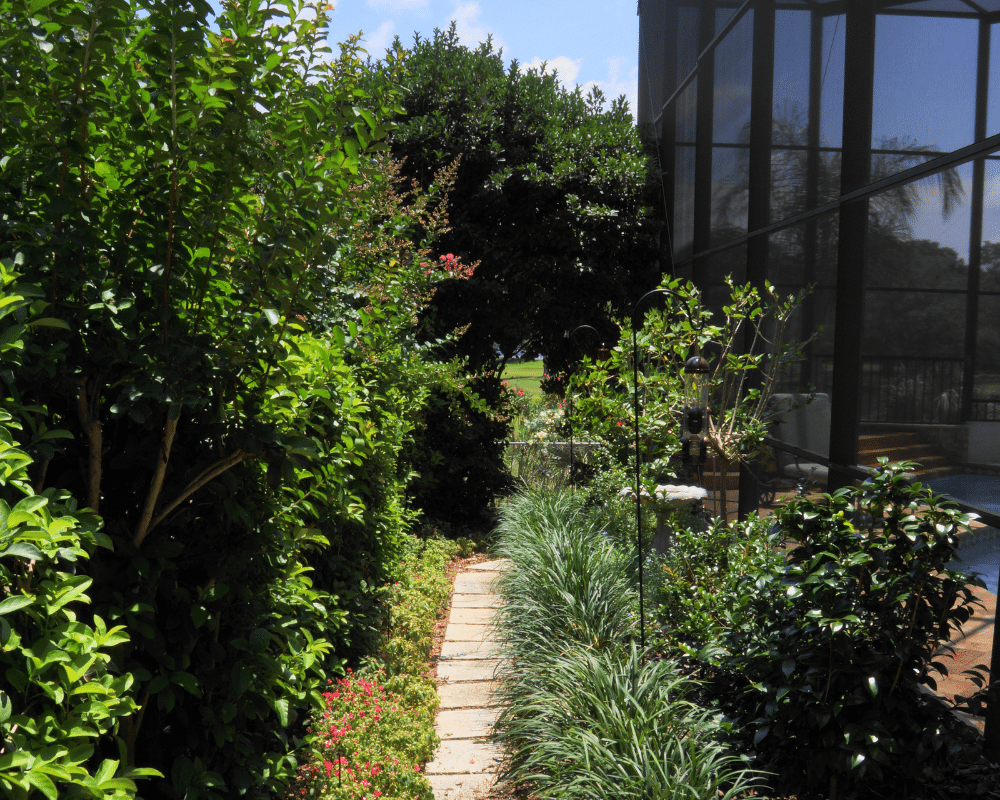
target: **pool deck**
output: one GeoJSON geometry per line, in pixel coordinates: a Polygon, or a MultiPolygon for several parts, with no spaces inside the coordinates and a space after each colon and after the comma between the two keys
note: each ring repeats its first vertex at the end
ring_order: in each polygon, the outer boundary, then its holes
{"type": "MultiPolygon", "coordinates": [[[[953,700],[956,695],[969,696],[978,689],[965,672],[979,665],[989,665],[991,658],[993,634],[996,621],[997,597],[985,589],[975,588],[974,592],[983,605],[966,625],[962,634],[949,642],[954,650],[951,658],[946,656],[943,660],[948,670],[948,676],[936,676],[938,694],[953,700]]],[[[983,717],[970,717],[971,721],[982,731],[984,725],[983,717]]]]}
{"type": "MultiPolygon", "coordinates": [[[[950,657],[946,654],[943,660],[948,670],[948,676],[936,676],[938,694],[953,700],[956,695],[969,696],[977,691],[977,687],[965,672],[979,665],[990,666],[997,611],[997,596],[989,590],[973,586],[973,591],[981,606],[976,608],[974,615],[965,626],[961,634],[948,642],[954,650],[950,657]]],[[[1000,532],[985,526],[973,524],[972,530],[964,535],[976,542],[995,541],[1000,548],[1000,532]]],[[[970,716],[969,720],[981,730],[985,727],[983,718],[970,716]]],[[[990,575],[990,581],[996,580],[996,575],[990,575]]]]}

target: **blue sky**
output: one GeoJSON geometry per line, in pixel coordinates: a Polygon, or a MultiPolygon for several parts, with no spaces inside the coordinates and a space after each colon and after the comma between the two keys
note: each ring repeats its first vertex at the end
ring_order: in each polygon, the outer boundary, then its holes
{"type": "Polygon", "coordinates": [[[446,29],[453,20],[463,44],[474,46],[491,34],[495,46],[502,47],[505,60],[517,59],[522,65],[537,66],[543,61],[557,70],[564,83],[571,87],[579,83],[585,90],[596,83],[610,100],[625,94],[634,113],[638,79],[638,20],[635,0],[578,0],[574,2],[540,2],[536,0],[376,0],[339,0],[332,15],[331,38],[339,41],[360,30],[365,34],[366,48],[373,57],[380,57],[397,35],[405,47],[412,43],[414,31],[429,37],[435,28],[446,29]]]}

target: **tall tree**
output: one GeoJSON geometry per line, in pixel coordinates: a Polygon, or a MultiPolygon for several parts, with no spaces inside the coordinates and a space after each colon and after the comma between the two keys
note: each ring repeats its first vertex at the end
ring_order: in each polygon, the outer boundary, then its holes
{"type": "Polygon", "coordinates": [[[450,232],[441,237],[440,247],[478,265],[471,280],[443,284],[435,297],[434,312],[446,328],[468,325],[459,346],[474,368],[491,368],[516,353],[554,355],[564,347],[566,333],[581,323],[599,324],[659,281],[658,221],[651,208],[659,201],[646,152],[623,97],[607,105],[600,90],[566,89],[553,71],[522,68],[515,60],[508,65],[489,40],[473,50],[461,44],[453,23],[448,31],[436,30],[431,39],[416,38],[403,63],[408,75],[405,110],[391,139],[393,155],[405,159],[405,173],[422,182],[459,156],[462,160],[449,199],[450,232]]]}

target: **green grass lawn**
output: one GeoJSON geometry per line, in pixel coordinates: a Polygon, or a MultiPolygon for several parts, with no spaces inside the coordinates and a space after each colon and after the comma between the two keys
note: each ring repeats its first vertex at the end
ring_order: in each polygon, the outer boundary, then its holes
{"type": "Polygon", "coordinates": [[[522,389],[530,398],[537,398],[543,395],[540,385],[543,374],[543,362],[539,360],[529,361],[510,361],[506,365],[501,379],[514,389],[522,389]]]}

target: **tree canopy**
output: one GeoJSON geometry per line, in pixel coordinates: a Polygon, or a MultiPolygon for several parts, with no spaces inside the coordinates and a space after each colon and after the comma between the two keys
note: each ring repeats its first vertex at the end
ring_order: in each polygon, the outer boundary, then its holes
{"type": "Polygon", "coordinates": [[[454,25],[447,31],[436,30],[430,39],[417,38],[403,59],[406,109],[391,137],[392,153],[405,161],[404,172],[422,182],[456,158],[462,159],[449,198],[450,231],[441,236],[440,247],[478,265],[471,280],[442,285],[433,304],[433,313],[445,327],[467,325],[459,346],[475,368],[491,365],[516,353],[553,355],[564,349],[566,334],[581,323],[610,327],[610,315],[659,281],[658,218],[649,208],[660,201],[645,149],[623,97],[607,104],[601,90],[566,89],[547,68],[525,69],[514,60],[508,66],[489,40],[473,50],[459,43],[454,25]]]}

